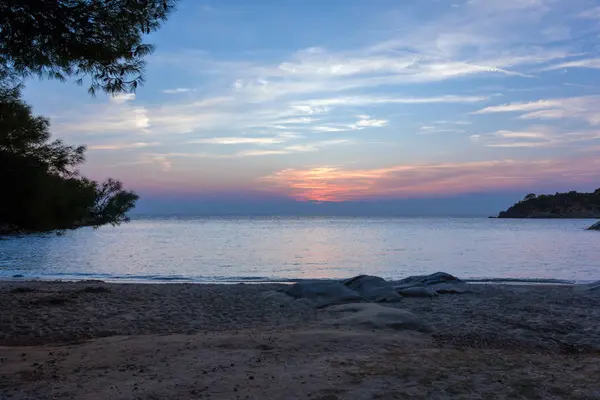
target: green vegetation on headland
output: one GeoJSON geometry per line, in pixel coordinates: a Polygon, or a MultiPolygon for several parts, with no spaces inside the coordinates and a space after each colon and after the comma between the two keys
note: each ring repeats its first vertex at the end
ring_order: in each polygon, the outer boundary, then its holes
{"type": "Polygon", "coordinates": [[[532,193],[527,195],[523,200],[515,204],[507,210],[499,213],[498,218],[600,218],[600,188],[591,193],[581,193],[574,191],[562,193],[557,193],[553,195],[537,195],[532,193]]]}
{"type": "Polygon", "coordinates": [[[88,92],[93,95],[99,90],[112,94],[134,91],[143,81],[144,57],[153,51],[153,47],[142,42],[143,36],[159,28],[174,8],[177,0],[32,0],[28,1],[0,0],[0,184],[2,188],[0,199],[0,234],[73,229],[83,226],[117,225],[127,221],[126,213],[133,208],[138,197],[134,192],[124,190],[121,182],[111,179],[98,183],[79,175],[77,166],[84,162],[85,146],[72,147],[59,140],[51,141],[50,122],[46,117],[32,115],[31,106],[22,99],[21,92],[24,79],[34,76],[63,81],[72,77],[78,84],[89,83],[88,92]]]}

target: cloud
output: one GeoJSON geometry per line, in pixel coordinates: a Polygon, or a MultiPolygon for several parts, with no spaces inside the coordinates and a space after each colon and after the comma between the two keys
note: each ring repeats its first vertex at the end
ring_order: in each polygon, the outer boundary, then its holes
{"type": "MultiPolygon", "coordinates": [[[[261,156],[278,155],[289,154],[293,152],[298,152],[290,149],[283,149],[279,150],[250,150],[239,152],[232,156],[237,157],[250,157],[261,156]]],[[[301,150],[299,151],[303,151],[305,150],[301,150]]]]}
{"type": "Polygon", "coordinates": [[[281,125],[294,125],[309,124],[320,121],[319,120],[319,119],[308,117],[299,117],[295,118],[290,118],[273,121],[274,124],[281,125]]]}
{"type": "Polygon", "coordinates": [[[344,132],[354,130],[357,128],[352,125],[343,125],[341,126],[316,126],[312,128],[312,131],[319,132],[344,132]]]}
{"type": "Polygon", "coordinates": [[[135,99],[136,97],[137,96],[133,93],[129,93],[125,94],[117,94],[113,95],[110,99],[111,102],[117,104],[122,104],[135,99]]]}
{"type": "Polygon", "coordinates": [[[251,150],[239,152],[232,155],[235,157],[262,156],[292,154],[296,153],[313,152],[318,151],[324,147],[339,145],[346,145],[354,143],[350,140],[344,139],[339,139],[337,140],[328,140],[302,144],[286,146],[280,149],[266,150],[251,150]]]}
{"type": "Polygon", "coordinates": [[[387,120],[367,119],[361,119],[355,124],[359,127],[383,127],[387,125],[389,121],[387,120]]]}
{"type": "Polygon", "coordinates": [[[468,121],[458,121],[438,120],[430,122],[431,125],[424,125],[419,128],[417,135],[425,135],[441,133],[463,133],[466,131],[464,129],[460,129],[457,127],[463,127],[472,124],[468,121]]]}
{"type": "Polygon", "coordinates": [[[249,144],[257,144],[261,145],[268,144],[275,144],[284,142],[286,140],[270,137],[213,137],[215,138],[197,139],[188,141],[185,143],[192,144],[215,144],[226,145],[249,144]]]}
{"type": "Polygon", "coordinates": [[[260,182],[269,186],[275,191],[281,191],[298,200],[323,201],[340,201],[396,197],[412,197],[505,189],[517,187],[530,190],[532,186],[544,180],[554,182],[561,181],[571,183],[589,180],[590,176],[600,177],[600,158],[580,158],[573,160],[532,160],[528,161],[506,160],[454,163],[396,165],[391,167],[367,169],[347,169],[337,166],[328,166],[306,169],[285,169],[261,178],[260,182]]]}
{"type": "MultiPolygon", "coordinates": [[[[578,93],[553,80],[562,75],[541,72],[565,68],[598,68],[593,45],[584,37],[597,34],[593,21],[581,21],[596,14],[580,7],[585,2],[568,3],[551,0],[463,0],[454,7],[435,0],[432,4],[396,2],[385,6],[385,16],[379,7],[371,7],[368,21],[377,20],[376,30],[326,41],[328,47],[282,48],[250,53],[243,48],[209,52],[187,51],[166,55],[167,47],[152,59],[153,77],[169,71],[169,81],[161,81],[154,90],[116,97],[58,115],[52,129],[60,134],[86,134],[94,150],[136,149],[135,144],[162,143],[158,152],[137,158],[155,168],[201,170],[236,158],[243,170],[233,178],[227,168],[214,174],[225,181],[247,179],[268,167],[282,169],[321,159],[345,166],[352,152],[335,150],[368,137],[370,146],[361,149],[361,171],[333,165],[324,170],[302,167],[288,177],[325,176],[312,199],[397,195],[430,190],[418,185],[430,184],[443,189],[469,186],[471,178],[486,179],[475,168],[493,172],[503,170],[510,177],[518,174],[507,160],[494,164],[434,164],[426,160],[438,160],[442,151],[449,157],[465,157],[459,146],[471,135],[471,147],[482,146],[477,157],[501,159],[514,148],[563,148],[592,144],[600,117],[600,96],[576,97],[555,92],[533,102],[529,90],[559,90],[578,93]],[[394,155],[388,144],[402,143],[408,156],[423,161],[419,164],[379,168],[372,167],[394,155]],[[565,131],[528,126],[541,120],[567,126],[565,131]],[[436,12],[423,12],[435,2],[436,12]],[[457,178],[446,174],[445,168],[457,173],[457,178]],[[417,137],[413,135],[440,134],[434,137],[417,137]],[[497,92],[501,93],[504,104],[500,105],[497,92]],[[515,91],[524,95],[516,99],[515,91]]],[[[297,194],[295,189],[274,178],[269,183],[297,194]]],[[[252,32],[257,42],[268,33],[260,27],[252,32]]],[[[588,70],[576,83],[588,83],[588,70]]],[[[304,179],[303,184],[312,185],[317,181],[304,179]]]]}
{"type": "Polygon", "coordinates": [[[168,89],[162,90],[162,93],[169,94],[174,94],[189,93],[195,91],[195,89],[189,88],[177,88],[173,89],[168,89]]]}
{"type": "MultiPolygon", "coordinates": [[[[286,155],[298,153],[313,152],[319,151],[324,147],[340,145],[350,145],[356,143],[348,139],[337,139],[335,140],[327,140],[311,142],[302,144],[290,145],[266,149],[256,149],[244,150],[233,153],[225,154],[219,154],[204,152],[175,152],[163,153],[145,154],[144,157],[159,158],[167,161],[173,158],[206,158],[225,159],[249,157],[254,157],[278,155],[286,155]]],[[[241,144],[248,144],[247,141],[241,144]]],[[[233,143],[225,143],[228,144],[235,144],[233,143]]]]}
{"type": "Polygon", "coordinates": [[[451,128],[447,128],[435,126],[422,126],[417,133],[419,135],[425,135],[441,133],[464,133],[465,131],[466,130],[451,128]]]}
{"type": "Polygon", "coordinates": [[[519,119],[576,119],[583,120],[592,125],[600,125],[600,96],[584,96],[582,97],[577,97],[557,99],[540,100],[535,102],[506,104],[497,106],[490,106],[474,112],[471,114],[508,113],[506,112],[520,113],[519,119]]]}
{"type": "Polygon", "coordinates": [[[57,122],[53,124],[53,131],[60,132],[61,135],[68,134],[105,134],[113,132],[126,133],[128,134],[135,133],[143,134],[149,132],[150,124],[150,119],[148,111],[145,107],[138,106],[134,106],[127,104],[133,97],[127,99],[119,95],[116,101],[113,97],[108,104],[84,106],[80,113],[74,116],[70,110],[68,118],[60,118],[57,122]]]}
{"type": "Polygon", "coordinates": [[[582,12],[578,15],[580,18],[589,19],[600,19],[600,6],[593,8],[589,9],[582,12]]]}
{"type": "Polygon", "coordinates": [[[384,97],[362,96],[343,97],[306,100],[295,104],[296,107],[320,107],[324,106],[328,107],[337,106],[345,107],[358,106],[381,105],[390,104],[424,104],[447,103],[473,103],[487,100],[487,97],[483,96],[444,95],[446,96],[421,97],[384,97]]]}
{"type": "Polygon", "coordinates": [[[600,139],[600,131],[596,130],[591,130],[564,132],[559,131],[551,127],[545,126],[533,126],[529,130],[523,131],[499,130],[491,133],[471,135],[471,140],[489,147],[504,148],[537,148],[560,147],[568,147],[576,144],[581,145],[581,142],[592,142],[600,139]]]}
{"type": "Polygon", "coordinates": [[[590,59],[586,59],[566,62],[542,68],[541,71],[549,71],[561,69],[574,68],[600,69],[600,58],[594,58],[590,59]]]}
{"type": "Polygon", "coordinates": [[[367,115],[358,115],[359,120],[354,123],[348,124],[334,124],[317,126],[311,127],[312,131],[319,132],[341,132],[354,131],[361,130],[369,128],[381,128],[387,126],[389,121],[388,120],[372,119],[367,115]]]}
{"type": "MultiPolygon", "coordinates": [[[[273,142],[281,140],[284,136],[279,132],[274,131],[294,132],[296,136],[314,132],[336,132],[355,131],[367,128],[381,128],[387,126],[389,122],[387,118],[374,118],[342,121],[348,117],[344,111],[346,107],[367,106],[371,107],[390,104],[424,105],[429,104],[473,103],[485,100],[486,96],[473,96],[451,95],[424,97],[402,97],[360,96],[348,96],[272,102],[253,101],[243,97],[219,96],[198,99],[194,98],[161,105],[139,105],[134,96],[120,97],[105,104],[91,106],[83,112],[75,114],[71,113],[61,118],[55,126],[57,131],[63,133],[96,135],[100,136],[111,133],[117,133],[129,136],[150,135],[162,141],[171,142],[174,134],[217,137],[235,138],[257,136],[270,136],[273,142]]],[[[201,143],[217,143],[212,139],[201,139],[201,143]]]]}
{"type": "Polygon", "coordinates": [[[87,146],[87,150],[93,151],[108,150],[122,150],[137,149],[149,147],[159,146],[162,144],[159,142],[152,142],[148,143],[144,142],[137,142],[135,143],[124,143],[104,144],[100,144],[87,146]]]}
{"type": "MultiPolygon", "coordinates": [[[[297,50],[290,54],[282,54],[262,60],[252,59],[227,60],[211,59],[207,54],[169,55],[184,65],[193,65],[195,70],[220,76],[228,80],[228,89],[240,95],[260,101],[348,92],[374,92],[380,89],[423,83],[434,83],[476,76],[530,78],[534,77],[528,69],[579,54],[555,43],[559,40],[567,41],[570,37],[570,30],[565,17],[571,9],[564,4],[554,4],[552,8],[544,2],[524,1],[511,1],[509,6],[486,0],[474,0],[463,3],[460,9],[414,16],[407,10],[392,22],[389,37],[360,47],[342,49],[318,47],[297,50]],[[545,17],[552,23],[546,24],[545,17]]],[[[391,9],[392,16],[400,14],[391,9]]]]}
{"type": "Polygon", "coordinates": [[[166,156],[162,155],[146,154],[141,154],[138,160],[128,161],[122,162],[118,162],[109,166],[114,168],[123,167],[128,167],[138,165],[152,165],[156,167],[163,172],[167,172],[171,171],[172,167],[172,161],[168,160],[166,156]]]}
{"type": "Polygon", "coordinates": [[[439,121],[434,121],[431,123],[438,125],[472,125],[472,122],[470,121],[455,121],[441,120],[437,120],[439,121]]]}

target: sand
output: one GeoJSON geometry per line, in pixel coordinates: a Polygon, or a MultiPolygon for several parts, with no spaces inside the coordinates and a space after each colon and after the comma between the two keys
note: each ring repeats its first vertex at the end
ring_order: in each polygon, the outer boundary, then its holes
{"type": "Polygon", "coordinates": [[[391,306],[411,311],[434,329],[429,333],[331,325],[328,309],[318,310],[303,300],[283,301],[271,293],[281,285],[184,285],[108,284],[97,282],[62,283],[40,282],[0,282],[0,399],[324,399],[502,399],[506,398],[557,399],[600,399],[600,294],[571,286],[471,285],[471,293],[425,298],[407,298],[391,306]]]}

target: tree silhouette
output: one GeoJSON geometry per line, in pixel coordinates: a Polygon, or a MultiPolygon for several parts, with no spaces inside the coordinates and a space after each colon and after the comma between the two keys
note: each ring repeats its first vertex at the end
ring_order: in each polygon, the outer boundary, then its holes
{"type": "Polygon", "coordinates": [[[135,91],[144,80],[145,58],[155,47],[142,41],[143,36],[159,28],[176,6],[177,0],[0,0],[0,184],[4,189],[0,198],[0,231],[40,231],[75,228],[86,225],[118,224],[127,221],[126,212],[134,206],[138,197],[135,193],[123,190],[122,183],[112,179],[99,183],[80,176],[77,166],[84,161],[85,146],[72,147],[59,140],[50,141],[50,122],[46,117],[32,115],[31,107],[21,99],[22,79],[35,76],[63,81],[71,77],[79,84],[88,83],[88,92],[93,95],[99,90],[112,94],[135,91]]]}
{"type": "Polygon", "coordinates": [[[135,193],[123,190],[121,183],[110,179],[101,184],[79,176],[77,166],[84,161],[85,146],[76,147],[68,146],[57,140],[50,142],[49,122],[46,118],[33,116],[30,107],[20,97],[20,89],[0,88],[0,182],[6,190],[0,198],[0,223],[2,230],[27,232],[77,228],[86,225],[118,224],[127,221],[126,212],[133,207],[138,197],[135,193]]]}
{"type": "Polygon", "coordinates": [[[155,47],[142,41],[143,36],[159,28],[175,8],[176,0],[0,0],[0,75],[16,77],[26,77],[31,75],[62,80],[74,76],[80,84],[89,79],[89,92],[94,95],[99,89],[109,93],[134,91],[144,80],[145,58],[155,47]]]}

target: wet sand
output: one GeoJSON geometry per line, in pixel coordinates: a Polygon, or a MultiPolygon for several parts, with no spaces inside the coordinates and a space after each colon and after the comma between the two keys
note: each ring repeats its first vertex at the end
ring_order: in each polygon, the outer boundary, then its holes
{"type": "Polygon", "coordinates": [[[0,399],[193,399],[200,398],[245,399],[448,399],[453,398],[476,399],[532,398],[545,399],[600,399],[600,293],[573,286],[470,285],[470,293],[424,298],[410,298],[388,305],[410,311],[434,329],[432,333],[331,325],[327,309],[319,310],[302,300],[284,301],[271,293],[282,285],[109,284],[98,282],[58,283],[54,282],[0,282],[0,399]]]}

